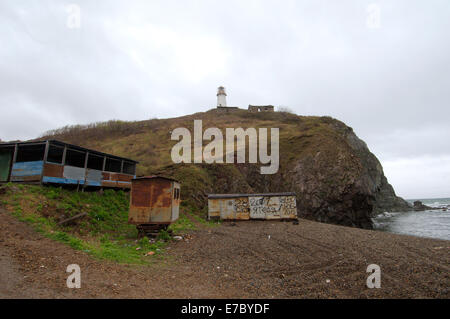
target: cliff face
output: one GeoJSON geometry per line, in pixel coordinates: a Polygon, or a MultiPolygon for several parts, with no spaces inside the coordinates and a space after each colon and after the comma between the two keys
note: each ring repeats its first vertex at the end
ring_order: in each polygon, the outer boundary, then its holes
{"type": "Polygon", "coordinates": [[[382,167],[377,158],[370,152],[365,143],[356,136],[351,128],[339,121],[328,117],[306,117],[285,113],[251,113],[244,111],[238,111],[231,114],[221,114],[214,110],[179,118],[128,123],[115,121],[113,126],[103,125],[96,127],[65,129],[45,138],[54,138],[122,156],[133,158],[141,162],[137,174],[151,174],[158,173],[172,176],[182,182],[182,197],[188,205],[203,211],[207,203],[206,198],[208,193],[271,192],[294,191],[297,195],[298,212],[300,217],[324,222],[363,228],[372,229],[371,215],[383,211],[410,210],[409,205],[402,199],[398,197],[384,175],[382,167]],[[193,119],[203,119],[203,128],[216,127],[225,132],[225,128],[276,127],[280,128],[280,167],[278,173],[271,175],[260,175],[260,164],[172,164],[170,158],[170,149],[177,141],[171,141],[169,132],[177,127],[186,127],[192,131],[193,119]]]}
{"type": "Polygon", "coordinates": [[[400,197],[396,196],[394,189],[388,182],[388,181],[384,174],[382,166],[378,159],[369,150],[366,144],[352,132],[348,132],[347,137],[349,144],[358,156],[363,168],[363,180],[368,190],[368,192],[374,195],[372,216],[387,211],[391,212],[404,211],[412,210],[410,204],[400,197]]]}
{"type": "Polygon", "coordinates": [[[351,128],[336,120],[324,116],[320,122],[326,126],[326,131],[310,135],[301,135],[295,143],[304,144],[304,150],[295,158],[286,162],[277,175],[260,175],[254,170],[241,170],[253,191],[270,191],[274,189],[279,190],[296,192],[299,215],[301,217],[329,223],[371,229],[372,225],[371,217],[380,212],[389,211],[406,211],[411,209],[408,203],[396,195],[392,187],[387,181],[380,163],[376,157],[371,153],[364,142],[356,136],[351,128]]]}

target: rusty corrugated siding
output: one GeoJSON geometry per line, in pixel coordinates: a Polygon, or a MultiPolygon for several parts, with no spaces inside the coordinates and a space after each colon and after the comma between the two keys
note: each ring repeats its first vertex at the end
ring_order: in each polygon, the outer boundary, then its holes
{"type": "Polygon", "coordinates": [[[172,222],[176,221],[179,217],[179,207],[181,202],[180,189],[180,184],[177,182],[173,182],[172,189],[172,222]],[[178,195],[176,199],[174,196],[174,194],[176,189],[178,189],[178,195]]]}
{"type": "Polygon", "coordinates": [[[131,181],[134,177],[134,175],[130,175],[121,173],[106,172],[102,172],[102,177],[101,186],[110,187],[112,187],[131,188],[131,181]]]}
{"type": "Polygon", "coordinates": [[[133,180],[132,185],[130,205],[129,216],[129,223],[137,224],[156,223],[170,223],[178,218],[178,212],[179,200],[174,199],[174,194],[175,182],[165,179],[136,179],[138,180],[133,180]]]}
{"type": "Polygon", "coordinates": [[[11,176],[11,181],[14,182],[39,182],[40,180],[40,176],[11,176]]]}
{"type": "Polygon", "coordinates": [[[122,188],[131,188],[131,179],[135,176],[124,174],[114,174],[123,176],[117,177],[115,181],[109,180],[111,173],[93,169],[85,169],[71,166],[51,163],[44,163],[43,178],[43,183],[66,184],[79,184],[88,186],[122,188]]]}
{"type": "Polygon", "coordinates": [[[110,173],[110,180],[115,181],[120,181],[131,182],[131,181],[133,178],[133,176],[120,173],[110,173]]]}
{"type": "Polygon", "coordinates": [[[63,177],[64,166],[60,164],[56,164],[46,163],[44,165],[44,170],[43,174],[44,176],[53,177],[63,177]]]}
{"type": "Polygon", "coordinates": [[[151,186],[149,182],[143,181],[138,183],[135,182],[132,186],[132,191],[131,202],[130,207],[149,207],[150,205],[150,199],[151,189],[150,191],[151,186]]]}
{"type": "Polygon", "coordinates": [[[101,184],[104,187],[117,187],[118,184],[116,183],[118,182],[106,181],[103,180],[101,184]]]}

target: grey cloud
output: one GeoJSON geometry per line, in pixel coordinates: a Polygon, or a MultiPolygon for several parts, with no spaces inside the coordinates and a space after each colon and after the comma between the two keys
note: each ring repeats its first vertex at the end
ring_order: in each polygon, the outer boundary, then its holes
{"type": "MultiPolygon", "coordinates": [[[[445,142],[449,140],[450,94],[450,8],[447,1],[292,1],[105,1],[7,1],[0,2],[0,138],[4,140],[33,138],[47,130],[67,125],[114,119],[135,120],[156,117],[172,117],[214,108],[216,86],[227,86],[229,104],[244,107],[249,104],[270,104],[287,106],[300,115],[330,115],[350,125],[384,163],[435,155],[443,158],[450,155],[445,142]],[[66,26],[68,15],[66,4],[78,4],[81,10],[81,29],[71,29],[66,26]],[[369,3],[379,4],[381,27],[373,30],[366,26],[369,3]]],[[[389,169],[388,178],[395,180],[394,187],[404,189],[396,169],[389,169]]],[[[444,173],[449,162],[442,160],[444,173]]]]}

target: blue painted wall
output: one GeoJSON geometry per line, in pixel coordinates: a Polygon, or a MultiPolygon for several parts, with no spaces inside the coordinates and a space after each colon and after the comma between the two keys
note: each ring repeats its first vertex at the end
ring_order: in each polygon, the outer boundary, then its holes
{"type": "MultiPolygon", "coordinates": [[[[93,170],[87,170],[87,175],[85,168],[79,168],[68,166],[64,166],[64,177],[59,177],[43,176],[42,183],[67,184],[76,184],[102,187],[102,176],[101,171],[93,170]]],[[[44,162],[42,161],[34,161],[30,162],[22,162],[14,163],[11,173],[11,181],[29,181],[31,177],[36,177],[31,180],[34,181],[39,181],[40,177],[43,172],[44,162]]],[[[120,185],[130,185],[130,182],[126,182],[118,181],[117,184],[120,188],[120,185]]]]}
{"type": "Polygon", "coordinates": [[[44,176],[43,179],[43,183],[48,183],[67,184],[78,184],[82,185],[84,184],[84,180],[67,179],[67,178],[54,177],[44,176]]]}
{"type": "Polygon", "coordinates": [[[41,175],[43,170],[43,166],[44,162],[42,161],[34,161],[32,162],[22,162],[14,163],[11,174],[12,178],[13,177],[36,176],[41,175]]]}

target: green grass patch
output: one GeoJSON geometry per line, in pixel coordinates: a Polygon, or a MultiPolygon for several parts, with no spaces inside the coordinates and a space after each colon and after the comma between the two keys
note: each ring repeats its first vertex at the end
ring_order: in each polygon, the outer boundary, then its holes
{"type": "Polygon", "coordinates": [[[195,229],[195,226],[193,222],[184,214],[180,214],[180,215],[177,221],[169,226],[169,229],[173,231],[175,233],[182,233],[182,232],[195,229]]]}
{"type": "Polygon", "coordinates": [[[206,216],[206,212],[202,212],[202,216],[201,216],[193,212],[195,211],[191,210],[188,212],[189,216],[190,216],[198,222],[202,224],[203,225],[211,227],[215,227],[221,225],[220,220],[216,221],[210,220],[208,220],[204,217],[203,216],[206,216]]]}
{"type": "MultiPolygon", "coordinates": [[[[66,244],[74,249],[83,251],[88,253],[96,258],[110,260],[120,263],[133,264],[148,264],[157,258],[164,258],[164,249],[171,238],[167,232],[161,232],[156,241],[150,242],[148,238],[143,238],[137,242],[137,230],[135,226],[128,224],[129,193],[121,191],[107,190],[103,192],[80,192],[54,187],[47,187],[32,185],[22,185],[8,184],[3,186],[6,190],[4,194],[0,196],[0,203],[9,210],[11,214],[19,220],[31,225],[36,231],[53,240],[66,244]],[[65,226],[59,226],[57,221],[79,214],[85,212],[89,215],[71,225],[65,226]]],[[[180,230],[193,229],[182,217],[182,221],[176,228],[180,230]]]]}

